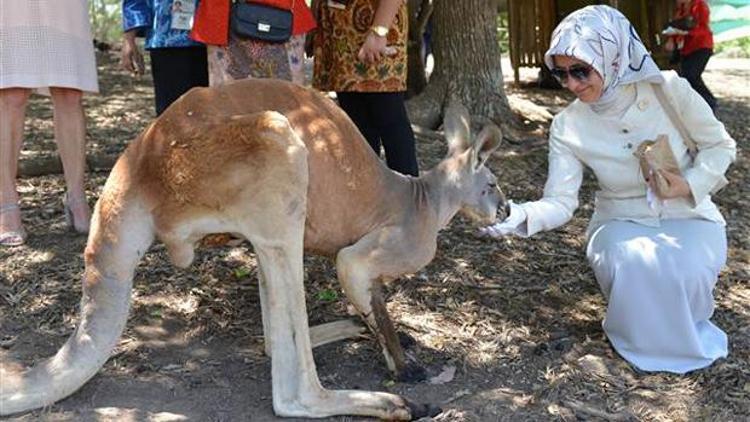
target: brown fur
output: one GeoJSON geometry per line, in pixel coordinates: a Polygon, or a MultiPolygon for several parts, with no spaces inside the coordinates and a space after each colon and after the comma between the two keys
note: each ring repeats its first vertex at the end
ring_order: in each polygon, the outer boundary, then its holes
{"type": "Polygon", "coordinates": [[[358,130],[343,112],[331,101],[295,85],[278,85],[273,82],[259,80],[245,91],[241,83],[210,89],[214,95],[209,95],[209,89],[195,89],[175,103],[135,143],[127,155],[129,172],[139,179],[156,213],[157,232],[168,233],[184,218],[189,218],[199,208],[218,209],[225,201],[273,171],[272,167],[285,157],[280,144],[274,144],[275,137],[256,136],[252,133],[267,135],[275,129],[267,126],[268,122],[260,121],[252,128],[232,123],[237,117],[266,110],[261,106],[270,100],[255,94],[271,91],[275,110],[288,117],[291,126],[308,147],[310,173],[305,240],[307,250],[331,256],[342,247],[353,243],[369,229],[367,222],[388,213],[382,209],[389,206],[388,186],[403,184],[405,177],[393,174],[379,161],[366,143],[351,141],[360,138],[358,130]],[[271,84],[274,89],[264,90],[255,85],[271,84]],[[366,200],[346,201],[346,197],[366,200]],[[331,197],[342,199],[330,202],[331,197]]]}
{"type": "Polygon", "coordinates": [[[460,210],[489,224],[504,199],[484,162],[498,145],[501,137],[498,128],[487,127],[472,145],[466,111],[458,107],[446,116],[446,135],[451,144],[448,157],[434,169],[417,179],[392,172],[379,160],[348,117],[330,100],[311,90],[277,80],[249,80],[215,88],[194,89],[174,103],[126,150],[111,172],[96,207],[86,250],[81,320],[73,335],[54,357],[23,373],[2,361],[0,372],[8,381],[0,385],[0,415],[46,405],[72,393],[100,369],[125,326],[134,268],[155,237],[163,241],[175,265],[185,267],[192,262],[195,245],[207,235],[231,232],[252,242],[258,257],[260,295],[267,352],[272,356],[273,406],[279,416],[318,417],[343,414],[363,415],[389,419],[419,418],[427,411],[393,394],[322,389],[310,351],[314,345],[360,333],[353,325],[334,323],[308,330],[303,285],[302,250],[336,257],[338,275],[346,295],[379,340],[389,368],[399,376],[407,372],[406,360],[382,296],[380,283],[420,269],[434,257],[437,233],[460,210]]]}

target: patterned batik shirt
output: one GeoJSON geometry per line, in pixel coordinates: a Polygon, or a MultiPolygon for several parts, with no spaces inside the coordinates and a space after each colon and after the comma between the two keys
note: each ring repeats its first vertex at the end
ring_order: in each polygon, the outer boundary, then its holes
{"type": "Polygon", "coordinates": [[[372,26],[378,0],[351,0],[344,8],[330,7],[326,1],[317,1],[318,29],[315,34],[314,51],[314,86],[318,89],[326,91],[349,92],[401,92],[406,90],[407,64],[406,43],[407,39],[408,19],[406,4],[402,4],[387,35],[387,46],[394,50],[395,54],[383,57],[377,63],[368,64],[358,60],[358,53],[372,26]]]}
{"type": "MultiPolygon", "coordinates": [[[[138,28],[138,36],[145,36],[145,49],[152,49],[170,47],[189,47],[203,45],[189,38],[189,30],[171,29],[172,18],[171,13],[173,0],[122,0],[123,30],[128,31],[138,28]]],[[[196,1],[196,9],[198,0],[182,0],[183,2],[196,1]]]]}

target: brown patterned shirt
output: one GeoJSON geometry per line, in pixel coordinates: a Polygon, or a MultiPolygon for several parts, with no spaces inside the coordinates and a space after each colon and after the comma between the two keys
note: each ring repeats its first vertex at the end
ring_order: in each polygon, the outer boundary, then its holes
{"type": "Polygon", "coordinates": [[[314,87],[324,91],[353,92],[398,92],[406,90],[407,65],[407,54],[406,50],[408,23],[407,8],[405,2],[400,8],[387,36],[387,45],[395,49],[396,55],[384,56],[377,63],[369,64],[360,61],[357,55],[368,34],[373,21],[378,0],[350,0],[344,9],[329,6],[326,0],[317,1],[318,30],[315,35],[314,50],[314,87]]]}

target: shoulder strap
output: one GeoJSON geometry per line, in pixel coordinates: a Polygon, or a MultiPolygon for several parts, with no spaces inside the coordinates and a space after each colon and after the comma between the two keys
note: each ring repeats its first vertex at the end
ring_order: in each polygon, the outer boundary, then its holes
{"type": "Polygon", "coordinates": [[[656,96],[659,102],[671,121],[678,130],[688,150],[689,155],[694,159],[697,154],[697,144],[690,135],[682,120],[679,116],[674,108],[667,98],[665,93],[662,84],[655,83],[657,84],[652,84],[656,96]]]}

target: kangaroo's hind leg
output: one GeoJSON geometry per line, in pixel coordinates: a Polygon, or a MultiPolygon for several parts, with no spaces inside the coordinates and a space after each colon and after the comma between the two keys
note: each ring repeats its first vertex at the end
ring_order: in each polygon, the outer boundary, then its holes
{"type": "Polygon", "coordinates": [[[247,180],[255,185],[246,191],[253,193],[241,197],[241,232],[254,246],[257,256],[265,293],[263,312],[267,314],[265,335],[271,350],[273,404],[276,415],[294,417],[323,417],[337,415],[361,415],[393,420],[406,420],[422,416],[431,409],[421,406],[415,406],[397,395],[377,392],[346,390],[326,390],[320,384],[312,354],[303,282],[303,254],[308,182],[307,149],[282,116],[276,113],[277,124],[286,123],[287,131],[277,128],[282,137],[278,149],[268,156],[269,168],[254,173],[255,180],[247,180]]]}

